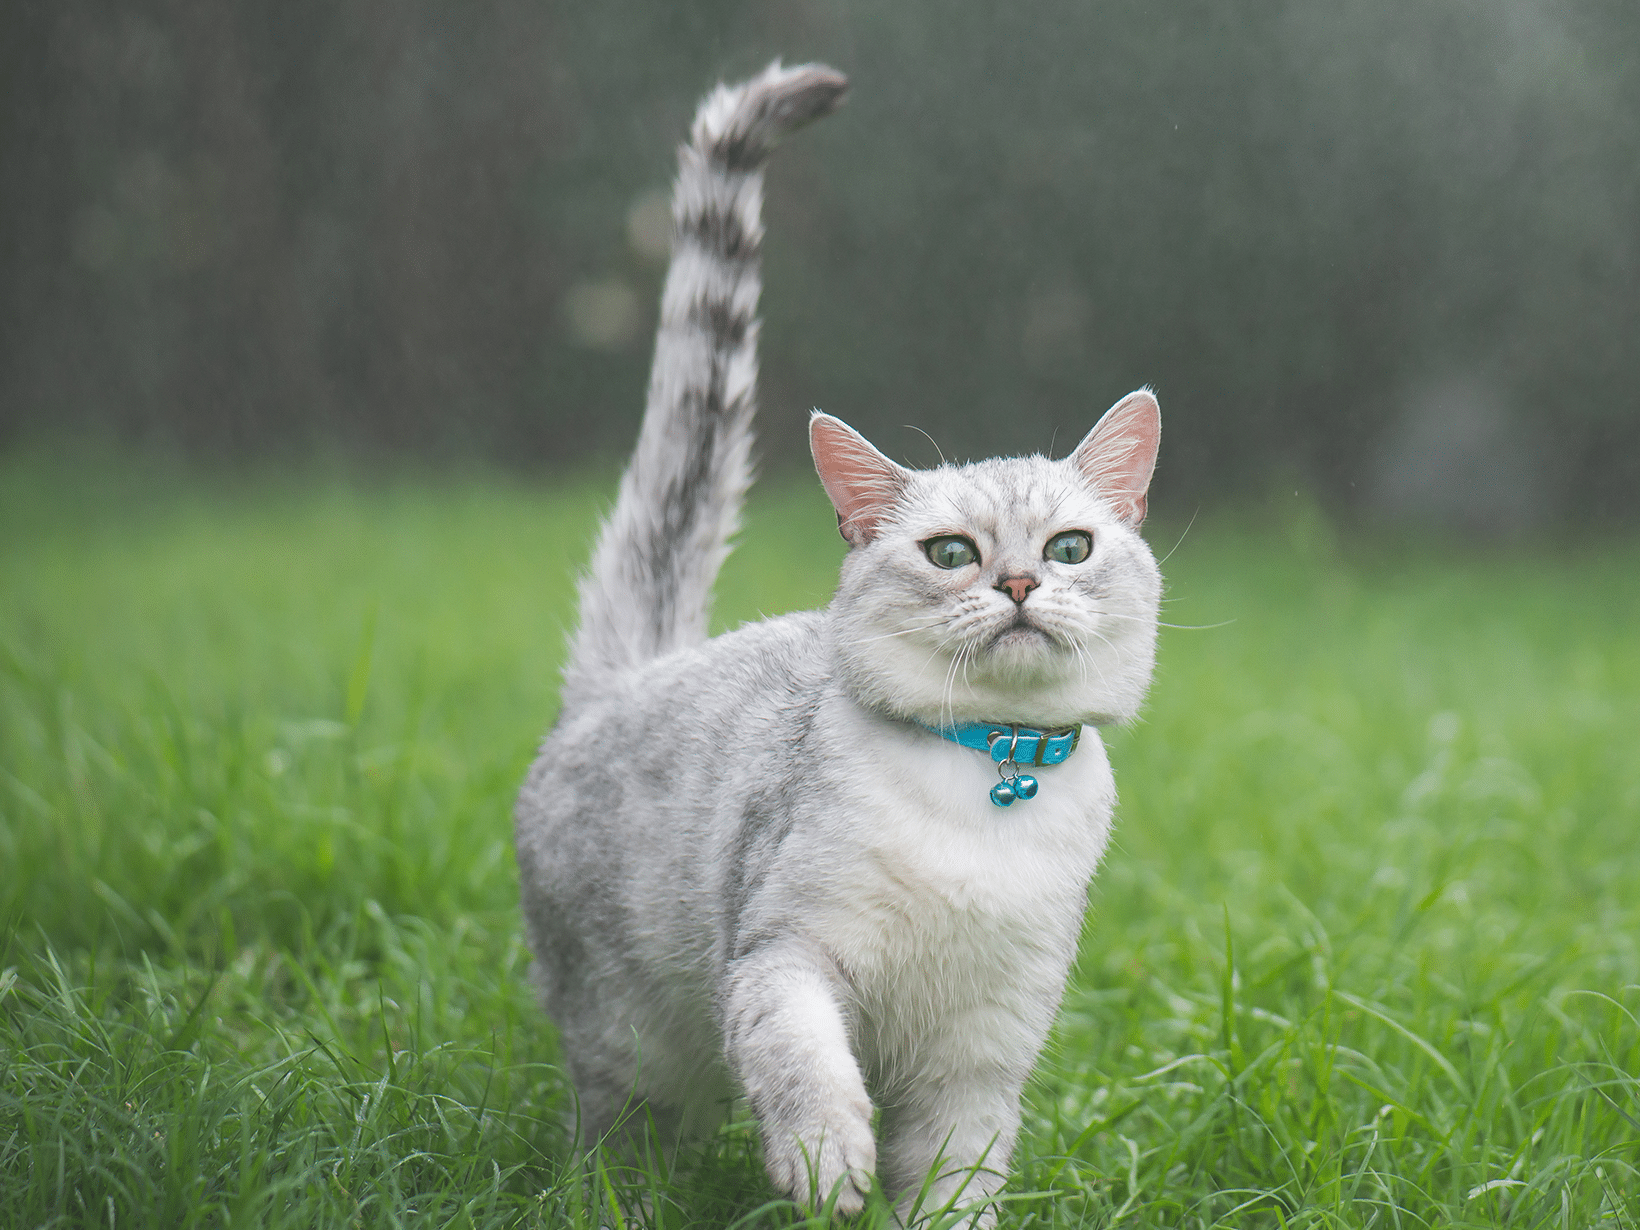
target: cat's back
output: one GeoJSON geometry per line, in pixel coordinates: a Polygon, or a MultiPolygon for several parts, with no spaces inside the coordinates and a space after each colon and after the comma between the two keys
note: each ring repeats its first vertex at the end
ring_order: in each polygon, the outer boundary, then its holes
{"type": "Polygon", "coordinates": [[[784,760],[833,678],[826,612],[801,612],[753,623],[608,678],[599,692],[564,713],[539,752],[518,802],[517,817],[521,860],[548,855],[554,863],[575,862],[578,855],[607,859],[647,832],[669,845],[687,835],[707,839],[720,810],[713,805],[732,784],[726,780],[744,760],[784,760]]]}

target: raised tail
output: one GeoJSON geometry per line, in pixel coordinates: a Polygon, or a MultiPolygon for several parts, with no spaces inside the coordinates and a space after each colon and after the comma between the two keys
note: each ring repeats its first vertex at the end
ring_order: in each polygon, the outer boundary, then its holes
{"type": "Polygon", "coordinates": [[[565,708],[605,677],[706,638],[712,584],[727,553],[750,476],[749,454],[756,376],[757,304],[760,292],[762,166],[782,135],[837,108],[848,85],[844,76],[820,64],[783,68],[776,62],[758,76],[734,87],[720,85],[703,99],[680,157],[673,197],[673,252],[665,285],[646,409],[637,446],[580,590],[580,620],[565,675],[565,708]]]}

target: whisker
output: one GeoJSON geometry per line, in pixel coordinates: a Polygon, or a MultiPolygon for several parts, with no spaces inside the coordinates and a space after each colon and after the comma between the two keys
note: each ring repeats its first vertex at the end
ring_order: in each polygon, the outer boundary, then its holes
{"type": "Polygon", "coordinates": [[[1078,642],[1072,641],[1072,648],[1076,655],[1077,662],[1080,669],[1082,682],[1086,684],[1088,677],[1088,657],[1085,647],[1078,642]]]}
{"type": "Polygon", "coordinates": [[[941,465],[948,464],[942,450],[933,436],[923,429],[911,424],[905,424],[904,426],[916,431],[923,435],[935,447],[937,455],[939,456],[941,465]]]}
{"type": "Polygon", "coordinates": [[[896,631],[865,638],[859,638],[849,643],[856,646],[874,643],[878,641],[925,631],[938,626],[946,617],[940,616],[927,623],[904,628],[896,631]]]}
{"type": "Polygon", "coordinates": [[[1149,623],[1154,622],[1156,626],[1182,630],[1209,630],[1226,627],[1238,622],[1235,618],[1210,625],[1182,625],[1161,621],[1153,621],[1143,616],[1133,615],[1121,612],[1107,611],[1099,611],[1095,613],[1104,618],[1127,619],[1138,622],[1149,623]]]}
{"type": "Polygon", "coordinates": [[[1182,543],[1192,527],[1196,518],[1199,515],[1200,507],[1199,504],[1175,545],[1158,563],[1158,565],[1165,563],[1178,548],[1182,543]]]}
{"type": "Polygon", "coordinates": [[[953,692],[956,671],[969,646],[965,644],[960,646],[948,665],[944,686],[944,697],[939,713],[944,715],[944,725],[954,725],[954,711],[953,692]]]}
{"type": "MultiPolygon", "coordinates": [[[[1116,648],[1113,643],[1100,633],[1094,632],[1093,635],[1109,648],[1113,653],[1117,652],[1116,648]]],[[[1102,686],[1108,686],[1108,681],[1102,670],[1095,662],[1095,668],[1102,686]]]]}

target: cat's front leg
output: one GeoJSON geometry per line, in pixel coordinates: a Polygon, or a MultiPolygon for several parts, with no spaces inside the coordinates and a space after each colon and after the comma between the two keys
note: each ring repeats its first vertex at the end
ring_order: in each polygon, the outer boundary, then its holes
{"type": "MultiPolygon", "coordinates": [[[[1020,1124],[1019,1100],[1023,1082],[999,1077],[995,1071],[969,1071],[921,1081],[892,1107],[885,1106],[883,1117],[884,1158],[883,1173],[891,1194],[897,1197],[896,1212],[907,1226],[947,1207],[972,1206],[995,1194],[1004,1185],[1020,1124]]],[[[995,1209],[987,1207],[978,1213],[972,1225],[988,1228],[995,1224],[995,1209]]]]}
{"type": "Polygon", "coordinates": [[[760,1125],[767,1171],[775,1187],[818,1208],[837,1189],[836,1211],[849,1216],[860,1211],[875,1168],[876,1148],[871,1126],[872,1106],[850,1044],[835,977],[813,953],[795,943],[763,947],[734,962],[729,971],[725,1019],[726,1051],[760,1125]]]}

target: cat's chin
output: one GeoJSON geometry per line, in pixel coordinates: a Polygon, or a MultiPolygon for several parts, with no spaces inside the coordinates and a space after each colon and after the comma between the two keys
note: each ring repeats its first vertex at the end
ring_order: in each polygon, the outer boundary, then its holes
{"type": "Polygon", "coordinates": [[[1117,655],[1105,644],[1078,653],[1041,629],[1014,626],[1001,631],[960,661],[932,646],[908,644],[900,638],[863,639],[842,654],[845,684],[856,700],[873,709],[930,724],[970,721],[1011,721],[1029,725],[1104,724],[1128,720],[1136,713],[1150,673],[1151,650],[1142,642],[1117,655]]]}
{"type": "Polygon", "coordinates": [[[993,635],[975,657],[975,666],[985,673],[993,675],[1011,685],[1031,686],[1051,682],[1063,674],[1067,666],[1067,654],[1054,636],[1040,627],[1023,622],[1011,624],[993,635]]]}

